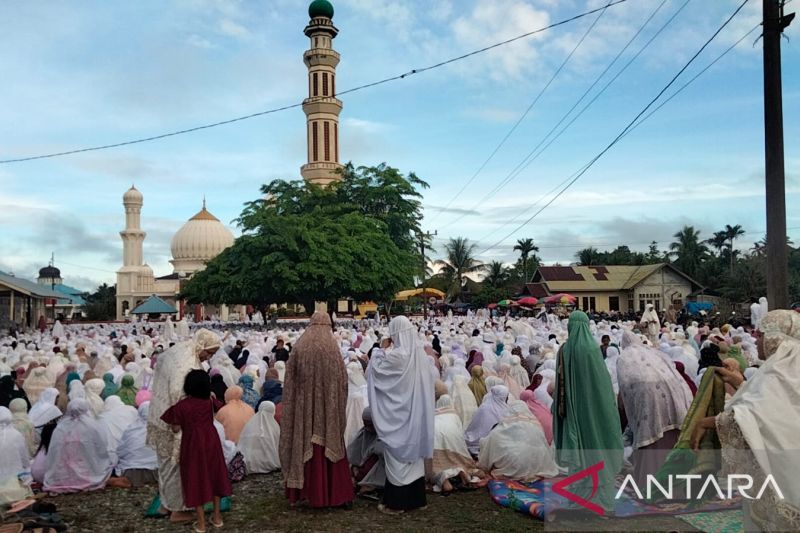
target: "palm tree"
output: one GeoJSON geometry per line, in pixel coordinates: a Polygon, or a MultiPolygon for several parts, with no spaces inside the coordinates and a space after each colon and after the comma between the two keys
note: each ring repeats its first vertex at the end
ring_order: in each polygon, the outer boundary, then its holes
{"type": "Polygon", "coordinates": [[[575,256],[578,261],[580,265],[585,266],[597,265],[600,261],[600,254],[596,248],[592,247],[587,248],[583,249],[576,253],[575,256]]]}
{"type": "Polygon", "coordinates": [[[705,242],[700,239],[700,232],[696,230],[693,226],[684,226],[681,230],[672,236],[677,240],[671,243],[669,255],[676,258],[675,264],[685,273],[692,277],[696,276],[703,261],[709,252],[708,248],[705,242]]]}
{"type": "Polygon", "coordinates": [[[534,244],[533,238],[526,238],[524,239],[519,239],[513,249],[515,251],[519,251],[523,266],[523,277],[524,275],[523,283],[527,283],[529,281],[527,268],[528,264],[528,259],[531,253],[539,251],[539,247],[534,244]]]}
{"type": "Polygon", "coordinates": [[[723,232],[729,243],[730,257],[730,263],[731,275],[733,272],[735,256],[733,249],[734,240],[741,236],[746,234],[741,225],[736,225],[732,226],[726,224],[725,228],[723,232]]]}
{"type": "Polygon", "coordinates": [[[448,291],[453,298],[459,295],[466,275],[472,273],[480,273],[487,267],[474,256],[477,245],[469,243],[468,238],[458,237],[456,238],[451,238],[445,246],[446,255],[446,259],[437,260],[434,264],[440,267],[441,271],[450,281],[451,289],[448,291]]]}
{"type": "Polygon", "coordinates": [[[500,261],[493,261],[486,266],[486,275],[482,281],[495,289],[499,288],[507,281],[509,276],[508,270],[500,261]]]}
{"type": "Polygon", "coordinates": [[[722,251],[727,245],[728,241],[728,234],[724,231],[719,231],[714,233],[713,237],[707,240],[706,243],[708,244],[716,250],[719,255],[722,251]]]}

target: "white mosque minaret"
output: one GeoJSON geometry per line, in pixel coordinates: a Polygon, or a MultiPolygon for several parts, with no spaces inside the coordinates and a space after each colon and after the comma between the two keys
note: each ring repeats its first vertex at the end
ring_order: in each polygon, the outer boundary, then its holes
{"type": "MultiPolygon", "coordinates": [[[[172,238],[171,246],[173,273],[159,278],[154,277],[153,270],[144,262],[143,245],[146,234],[141,228],[140,216],[144,201],[142,193],[133,186],[122,196],[125,213],[125,229],[119,233],[123,242],[123,265],[117,272],[117,291],[116,314],[118,320],[124,319],[138,304],[155,294],[177,308],[181,307],[178,298],[181,282],[204,268],[206,264],[234,242],[234,237],[230,230],[208,211],[204,199],[201,210],[187,221],[172,238]]],[[[328,0],[313,0],[308,9],[310,21],[303,31],[310,40],[310,47],[303,56],[308,72],[308,96],[303,103],[307,129],[307,163],[301,167],[301,175],[307,182],[325,186],[341,179],[339,171],[342,167],[339,161],[339,115],[342,109],[342,102],[336,98],[336,69],[341,57],[331,45],[339,30],[332,23],[334,8],[328,0]]],[[[227,310],[224,306],[220,310],[227,315],[227,310]]]]}
{"type": "Polygon", "coordinates": [[[310,49],[304,53],[304,61],[308,69],[308,96],[303,103],[303,110],[306,116],[307,128],[307,163],[301,167],[301,175],[306,181],[324,186],[341,178],[337,172],[342,166],[339,162],[339,115],[342,109],[342,102],[336,98],[336,68],[340,60],[340,54],[333,49],[332,42],[339,30],[332,23],[334,11],[332,4],[326,0],[314,0],[308,8],[310,20],[303,33],[310,38],[310,49]]]}

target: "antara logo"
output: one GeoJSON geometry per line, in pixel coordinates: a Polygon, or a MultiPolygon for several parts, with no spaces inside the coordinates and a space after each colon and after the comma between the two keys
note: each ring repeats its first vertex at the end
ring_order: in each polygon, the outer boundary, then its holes
{"type": "MultiPolygon", "coordinates": [[[[673,481],[683,482],[682,486],[685,492],[678,496],[681,499],[692,499],[701,500],[707,496],[715,496],[721,500],[732,499],[738,495],[749,500],[760,499],[770,486],[778,499],[783,500],[784,496],[774,477],[770,474],[766,477],[755,496],[752,492],[756,487],[752,476],[744,474],[728,474],[724,490],[714,475],[669,475],[664,482],[659,482],[652,474],[646,477],[646,490],[644,494],[630,473],[624,479],[615,496],[615,500],[622,497],[626,489],[631,489],[639,500],[651,500],[656,493],[667,499],[673,499],[673,481]],[[691,489],[700,487],[696,493],[691,489]],[[695,486],[692,481],[698,482],[695,486]]],[[[602,461],[552,484],[553,492],[601,516],[605,516],[605,509],[590,501],[595,495],[599,486],[599,472],[605,467],[602,461]],[[592,491],[588,499],[569,491],[566,487],[591,475],[592,491]]]]}
{"type": "Polygon", "coordinates": [[[602,461],[565,478],[553,484],[551,488],[557,494],[603,517],[605,512],[602,507],[589,501],[593,498],[597,491],[599,484],[599,473],[604,467],[604,462],[602,461]],[[588,500],[565,489],[568,486],[588,476],[592,477],[592,491],[588,500]]]}

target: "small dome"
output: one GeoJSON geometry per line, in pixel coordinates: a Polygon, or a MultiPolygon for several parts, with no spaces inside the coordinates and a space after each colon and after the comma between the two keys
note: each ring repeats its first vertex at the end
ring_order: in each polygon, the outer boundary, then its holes
{"type": "Polygon", "coordinates": [[[234,237],[231,231],[204,207],[185,223],[173,237],[171,243],[172,263],[175,271],[191,273],[201,269],[204,265],[234,243],[234,237]]]}
{"type": "Polygon", "coordinates": [[[60,270],[52,265],[49,265],[39,270],[39,278],[48,278],[46,279],[55,278],[61,278],[60,270]]]}
{"type": "Polygon", "coordinates": [[[128,203],[139,203],[139,204],[143,203],[143,196],[141,192],[137,190],[133,185],[123,196],[123,202],[127,204],[128,203]]]}
{"type": "Polygon", "coordinates": [[[309,6],[308,11],[310,18],[321,17],[326,17],[332,20],[334,13],[334,9],[332,4],[327,0],[314,0],[309,6]]]}

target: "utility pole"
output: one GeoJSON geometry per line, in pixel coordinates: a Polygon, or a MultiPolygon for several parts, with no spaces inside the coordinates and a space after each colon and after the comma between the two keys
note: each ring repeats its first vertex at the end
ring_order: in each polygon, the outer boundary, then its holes
{"type": "Polygon", "coordinates": [[[785,309],[789,307],[788,290],[788,267],[785,189],[781,65],[781,36],[784,29],[790,24],[795,14],[783,15],[784,0],[763,0],[763,55],[764,89],[765,153],[765,172],[767,244],[766,248],[767,262],[767,296],[770,309],[785,309]]]}
{"type": "Polygon", "coordinates": [[[422,265],[421,281],[423,293],[422,292],[423,300],[423,317],[424,321],[428,321],[428,302],[426,294],[426,274],[427,264],[425,254],[425,239],[434,237],[438,235],[438,231],[435,230],[433,233],[429,232],[426,233],[420,232],[419,236],[420,242],[422,265]]]}

